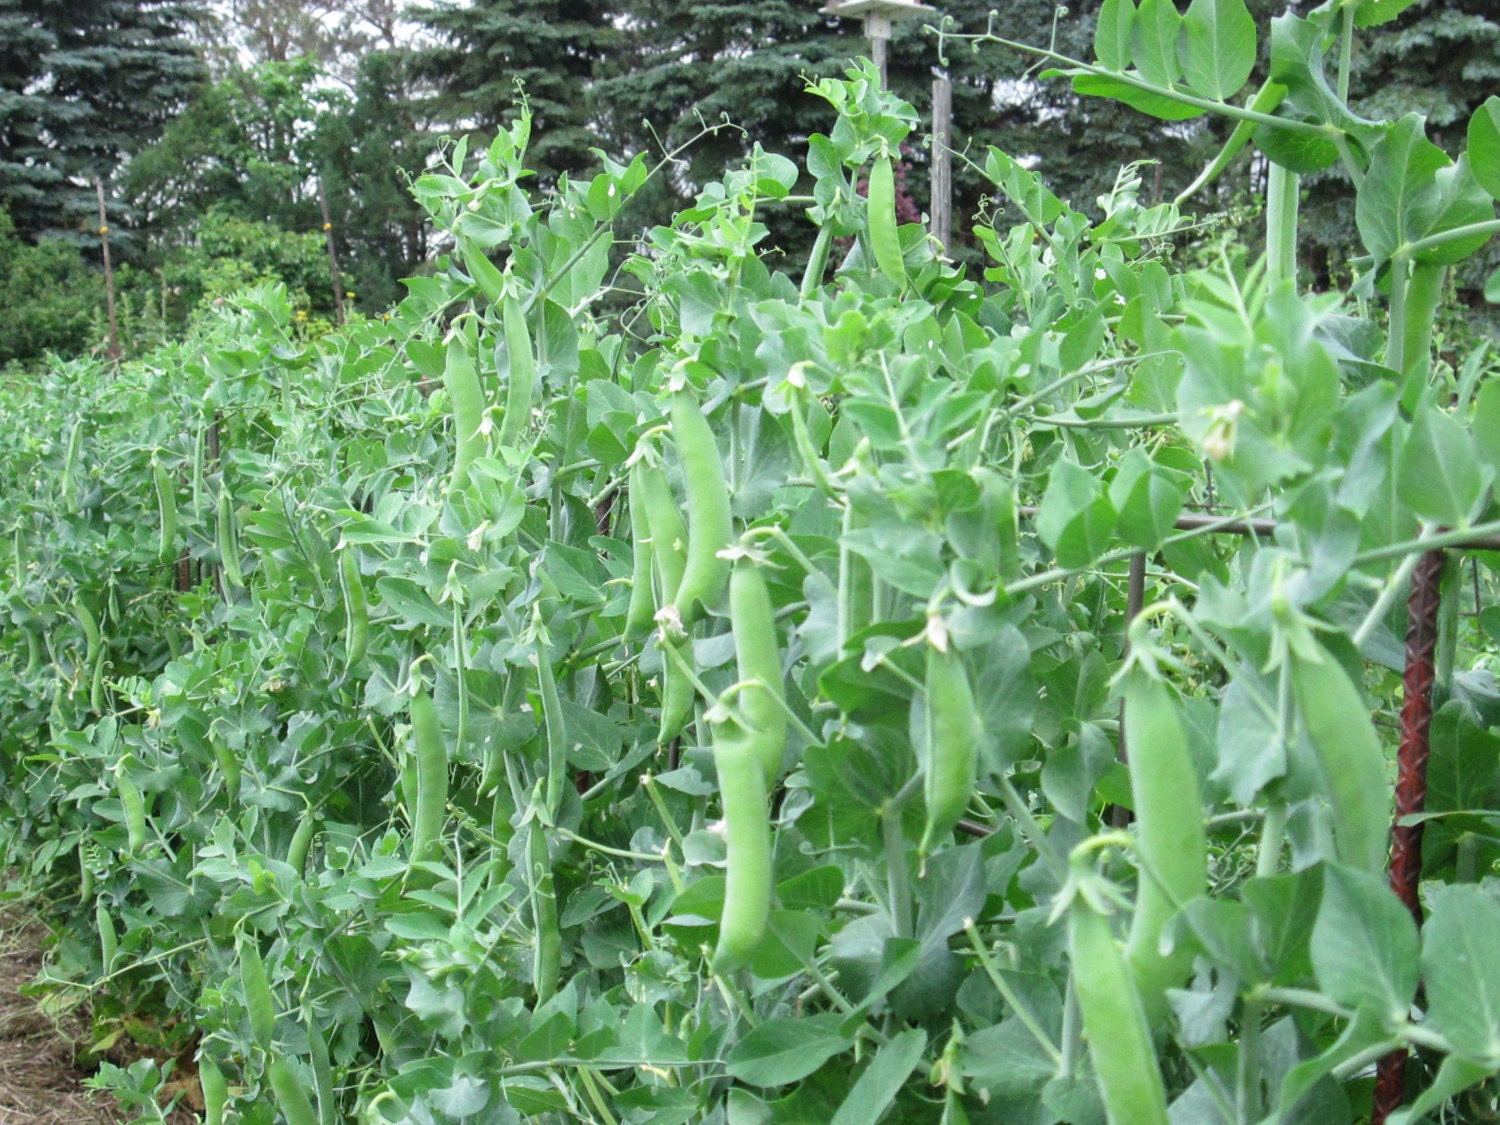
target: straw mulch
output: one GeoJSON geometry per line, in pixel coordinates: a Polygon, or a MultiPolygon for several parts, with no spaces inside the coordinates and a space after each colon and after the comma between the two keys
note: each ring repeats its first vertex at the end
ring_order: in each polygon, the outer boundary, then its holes
{"type": "Polygon", "coordinates": [[[46,931],[39,923],[27,920],[21,910],[0,911],[0,1125],[113,1125],[120,1120],[108,1107],[111,1097],[90,1093],[82,1084],[87,1075],[76,1062],[80,1046],[86,1041],[88,1027],[80,1011],[59,1020],[45,1013],[34,999],[23,994],[23,989],[34,981],[41,968],[46,931]]]}

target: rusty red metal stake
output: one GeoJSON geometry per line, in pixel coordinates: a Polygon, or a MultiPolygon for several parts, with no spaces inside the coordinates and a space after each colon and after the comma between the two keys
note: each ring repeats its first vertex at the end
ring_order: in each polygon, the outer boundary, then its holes
{"type": "MultiPolygon", "coordinates": [[[[1427,788],[1426,773],[1430,749],[1429,735],[1432,716],[1432,692],[1435,675],[1434,654],[1437,640],[1441,577],[1446,557],[1443,550],[1425,552],[1412,575],[1409,602],[1401,729],[1389,875],[1390,886],[1421,926],[1422,918],[1419,895],[1423,825],[1401,825],[1400,819],[1424,810],[1427,788]]],[[[1404,1101],[1407,1051],[1403,1049],[1390,1053],[1378,1063],[1372,1125],[1382,1125],[1404,1101]]]]}

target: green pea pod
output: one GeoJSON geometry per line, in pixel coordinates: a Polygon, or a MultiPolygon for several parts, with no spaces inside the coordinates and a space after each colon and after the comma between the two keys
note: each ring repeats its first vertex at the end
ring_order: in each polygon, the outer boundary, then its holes
{"type": "Polygon", "coordinates": [[[360,573],[359,565],[352,548],[346,547],[340,554],[339,576],[346,624],[346,642],[344,666],[346,671],[353,668],[363,657],[367,650],[369,630],[368,604],[360,573]]]}
{"type": "Polygon", "coordinates": [[[210,739],[212,750],[223,776],[225,793],[231,800],[237,799],[240,791],[241,773],[241,763],[233,750],[222,737],[214,736],[210,739]]]}
{"type": "Polygon", "coordinates": [[[687,496],[688,522],[688,546],[686,567],[673,603],[685,628],[700,618],[706,610],[716,608],[725,596],[731,563],[718,556],[732,542],[733,532],[730,497],[719,450],[708,422],[695,398],[685,390],[672,394],[669,407],[672,432],[681,460],[687,496]]]}
{"type": "Polygon", "coordinates": [[[444,381],[454,422],[455,449],[449,484],[450,494],[461,492],[469,486],[471,463],[484,452],[485,440],[481,427],[483,416],[483,397],[476,369],[463,334],[457,333],[446,342],[444,381]]]}
{"type": "Polygon", "coordinates": [[[641,463],[638,482],[644,506],[646,525],[650,534],[655,600],[658,606],[666,606],[675,600],[686,567],[688,535],[687,528],[664,474],[659,468],[641,463]]]}
{"type": "Polygon", "coordinates": [[[116,769],[116,788],[124,813],[127,832],[127,853],[132,856],[140,854],[145,849],[147,818],[144,798],[139,788],[122,765],[116,769]]]}
{"type": "Polygon", "coordinates": [[[85,638],[86,648],[84,664],[92,668],[100,653],[102,638],[99,626],[94,614],[82,600],[78,600],[75,605],[75,612],[85,638]]]}
{"type": "Polygon", "coordinates": [[[81,841],[78,850],[78,859],[80,867],[80,882],[79,899],[80,903],[87,903],[94,898],[95,886],[95,875],[89,861],[88,850],[81,841]]]}
{"type": "Polygon", "coordinates": [[[1337,853],[1342,862],[1378,876],[1384,872],[1392,808],[1386,758],[1368,710],[1358,689],[1335,658],[1319,645],[1321,659],[1313,660],[1293,653],[1291,666],[1294,691],[1332,812],[1337,853]]]}
{"type": "Polygon", "coordinates": [[[435,860],[441,855],[441,832],[446,817],[448,773],[446,744],[435,706],[424,688],[420,686],[410,705],[416,775],[416,804],[413,819],[410,857],[413,863],[435,860]]]}
{"type": "Polygon", "coordinates": [[[199,1080],[205,1106],[204,1125],[223,1125],[228,1101],[228,1085],[220,1067],[210,1058],[203,1056],[198,1061],[199,1080]]]}
{"type": "Polygon", "coordinates": [[[1137,673],[1126,683],[1124,716],[1135,818],[1136,851],[1141,867],[1135,911],[1124,955],[1151,1024],[1156,1025],[1168,1015],[1166,990],[1182,987],[1192,973],[1192,953],[1184,944],[1165,957],[1159,950],[1164,927],[1181,905],[1205,892],[1207,881],[1206,839],[1199,786],[1187,738],[1170,690],[1159,680],[1137,673]]]}
{"type": "Polygon", "coordinates": [[[153,464],[153,471],[159,514],[160,527],[158,556],[162,562],[171,561],[175,554],[175,545],[177,521],[177,509],[175,483],[165,468],[159,464],[153,464]]]}
{"type": "Polygon", "coordinates": [[[1069,949],[1076,996],[1100,1093],[1110,1125],[1169,1125],[1165,1089],[1144,1008],[1107,920],[1079,898],[1075,900],[1069,912],[1069,949]]]}
{"type": "Polygon", "coordinates": [[[661,710],[657,742],[663,745],[680,736],[694,715],[695,686],[673,657],[673,652],[686,661],[691,661],[692,646],[690,641],[678,642],[662,639],[659,643],[662,651],[663,667],[661,694],[661,710]]]}
{"type": "Polygon", "coordinates": [[[502,446],[515,446],[530,420],[535,393],[536,365],[532,342],[525,315],[519,298],[508,294],[503,303],[502,315],[506,350],[510,368],[506,394],[506,404],[498,439],[502,446]]]}
{"type": "Polygon", "coordinates": [[[244,588],[245,584],[241,565],[238,535],[231,494],[227,488],[220,488],[217,509],[217,535],[220,558],[224,576],[229,585],[236,588],[244,588]]]}
{"type": "Polygon", "coordinates": [[[924,685],[926,705],[927,755],[924,777],[926,821],[918,852],[923,859],[954,829],[974,794],[981,728],[969,678],[961,657],[950,647],[940,648],[928,643],[924,685]]]}
{"type": "Polygon", "coordinates": [[[331,1060],[329,1054],[326,1035],[320,1022],[310,1011],[304,1017],[305,1028],[309,1044],[309,1052],[319,1110],[319,1117],[322,1125],[333,1125],[341,1117],[336,1113],[337,1095],[331,1060]]]}
{"type": "Polygon", "coordinates": [[[533,983],[539,1003],[544,1003],[555,994],[560,974],[561,940],[558,918],[554,877],[543,827],[533,819],[528,829],[527,853],[529,870],[529,894],[534,930],[533,959],[533,983]]]}
{"type": "Polygon", "coordinates": [[[113,918],[104,902],[100,899],[95,905],[96,923],[100,938],[103,973],[108,974],[111,970],[118,952],[118,937],[113,918]]]}
{"type": "Polygon", "coordinates": [[[316,834],[318,823],[317,818],[309,812],[303,815],[289,845],[286,857],[286,863],[293,868],[299,877],[302,875],[312,842],[316,834]]]}
{"type": "Polygon", "coordinates": [[[838,637],[840,653],[845,651],[852,637],[872,623],[874,600],[874,578],[868,561],[849,546],[849,535],[865,526],[865,519],[856,513],[852,503],[846,503],[841,528],[838,581],[838,637]]]}
{"type": "Polygon", "coordinates": [[[253,937],[242,935],[238,943],[238,956],[241,980],[252,1036],[261,1050],[268,1053],[272,1050],[276,1020],[275,1001],[258,945],[253,937]]]}
{"type": "Polygon", "coordinates": [[[33,676],[40,670],[42,662],[42,647],[40,639],[34,630],[26,626],[23,631],[27,642],[28,654],[27,663],[23,672],[23,676],[28,678],[33,676]]]}
{"type": "Polygon", "coordinates": [[[60,481],[62,496],[70,502],[76,484],[81,452],[81,444],[84,421],[79,417],[71,428],[66,448],[63,470],[60,481]]]}
{"type": "Polygon", "coordinates": [[[893,164],[888,154],[883,153],[873,161],[869,177],[867,200],[869,237],[873,256],[882,273],[898,287],[905,287],[907,280],[897,223],[893,164]]]}
{"type": "Polygon", "coordinates": [[[289,1061],[279,1056],[271,1062],[268,1071],[269,1080],[279,1108],[289,1125],[319,1125],[318,1117],[305,1089],[289,1061]]]}
{"type": "Polygon", "coordinates": [[[833,239],[833,229],[831,223],[825,222],[818,232],[804,272],[800,287],[800,294],[803,300],[809,300],[821,288],[826,271],[833,239]]]}
{"type": "Polygon", "coordinates": [[[627,495],[632,538],[632,567],[631,590],[622,637],[627,640],[638,640],[648,634],[653,626],[656,604],[651,585],[652,563],[652,543],[641,481],[643,462],[637,461],[630,469],[627,495]]]}
{"type": "Polygon", "coordinates": [[[205,484],[205,465],[207,441],[211,425],[206,424],[199,427],[195,436],[192,471],[191,492],[193,515],[195,519],[200,518],[204,509],[203,499],[205,484]]]}
{"type": "Polygon", "coordinates": [[[773,788],[780,776],[788,728],[782,667],[773,606],[766,583],[757,564],[744,556],[733,563],[729,589],[730,620],[735,644],[738,674],[741,681],[758,681],[741,690],[736,701],[741,712],[757,736],[757,743],[764,755],[762,763],[767,791],[773,788]]]}
{"type": "Polygon", "coordinates": [[[549,814],[555,817],[560,809],[565,788],[569,781],[567,758],[567,734],[553,667],[545,650],[539,649],[535,656],[538,674],[538,688],[542,706],[543,724],[547,754],[546,800],[549,814]]]}
{"type": "Polygon", "coordinates": [[[719,936],[711,965],[715,973],[732,973],[748,965],[764,937],[771,905],[773,872],[769,806],[760,734],[742,728],[734,718],[726,716],[713,724],[713,750],[723,810],[726,839],[726,884],[719,936]]]}
{"type": "Polygon", "coordinates": [[[92,672],[90,694],[90,708],[96,715],[103,715],[105,711],[106,698],[105,693],[105,680],[104,675],[106,663],[107,649],[101,647],[96,657],[92,672]]]}

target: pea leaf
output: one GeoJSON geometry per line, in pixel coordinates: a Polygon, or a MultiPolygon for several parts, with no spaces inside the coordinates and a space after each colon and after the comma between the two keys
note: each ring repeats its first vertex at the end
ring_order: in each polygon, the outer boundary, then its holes
{"type": "Polygon", "coordinates": [[[1424,117],[1409,113],[1394,125],[1385,138],[1375,146],[1368,171],[1356,194],[1356,222],[1364,243],[1378,261],[1388,260],[1407,242],[1412,240],[1412,213],[1419,197],[1428,190],[1438,170],[1452,164],[1446,154],[1425,137],[1424,117]]]}
{"type": "Polygon", "coordinates": [[[1115,523],[1115,510],[1095,477],[1086,469],[1072,461],[1059,461],[1054,468],[1036,520],[1037,533],[1053,551],[1062,567],[1084,566],[1104,551],[1115,523]]]}
{"type": "Polygon", "coordinates": [[[1463,526],[1469,519],[1493,474],[1487,466],[1482,469],[1469,434],[1450,416],[1430,405],[1419,409],[1401,454],[1397,484],[1397,497],[1418,515],[1447,527],[1463,526]]]}
{"type": "Polygon", "coordinates": [[[1410,914],[1384,883],[1373,874],[1333,864],[1325,868],[1323,897],[1311,939],[1311,957],[1320,988],[1335,1000],[1351,1008],[1367,1009],[1387,1022],[1396,1022],[1407,1016],[1418,981],[1418,934],[1410,914]]]}
{"type": "MultiPolygon", "coordinates": [[[[1144,90],[1112,77],[1092,74],[1074,73],[1072,82],[1074,91],[1080,94],[1112,98],[1151,116],[1170,121],[1188,120],[1202,115],[1204,111],[1164,95],[1144,90]]],[[[1061,72],[1049,72],[1045,77],[1061,72]]]]}
{"type": "MultiPolygon", "coordinates": [[[[1453,166],[1438,169],[1430,183],[1413,202],[1410,237],[1424,238],[1487,222],[1495,217],[1494,202],[1474,177],[1468,154],[1462,154],[1453,166]]],[[[1414,254],[1414,261],[1440,265],[1455,264],[1472,255],[1489,241],[1491,234],[1482,232],[1442,242],[1414,254]]]]}
{"type": "Polygon", "coordinates": [[[835,1012],[797,1018],[772,1018],[753,1029],[731,1050],[726,1061],[726,1070],[730,1076],[754,1086],[776,1086],[795,1082],[813,1073],[829,1059],[851,1047],[854,1041],[839,1031],[843,1018],[835,1012]]]}
{"type": "Polygon", "coordinates": [[[1124,71],[1129,64],[1130,52],[1130,36],[1136,13],[1134,0],[1104,0],[1097,18],[1094,43],[1096,56],[1100,65],[1116,71],[1124,71]]]}
{"type": "Polygon", "coordinates": [[[1363,29],[1385,23],[1395,19],[1417,0],[1366,0],[1356,9],[1355,20],[1356,27],[1363,29]]]}
{"type": "Polygon", "coordinates": [[[1422,962],[1428,1005],[1428,1023],[1447,1038],[1459,1055],[1500,1065],[1500,901],[1474,884],[1453,884],[1438,890],[1431,899],[1431,913],[1423,932],[1422,962]]]}
{"type": "Polygon", "coordinates": [[[1152,84],[1167,88],[1173,87],[1181,76],[1178,47],[1182,19],[1173,0],[1141,0],[1131,37],[1132,58],[1142,77],[1152,84]]]}
{"type": "Polygon", "coordinates": [[[1473,174],[1485,191],[1493,197],[1500,198],[1500,96],[1492,95],[1476,109],[1470,120],[1467,133],[1468,153],[1473,174]]]}
{"type": "Polygon", "coordinates": [[[927,1041],[926,1033],[919,1029],[909,1029],[896,1036],[881,1048],[856,1082],[832,1119],[832,1125],[875,1125],[893,1101],[920,1060],[927,1041]]]}
{"type": "Polygon", "coordinates": [[[1193,0],[1183,20],[1184,39],[1182,54],[1182,66],[1186,83],[1196,94],[1223,102],[1239,91],[1249,78],[1256,59],[1256,30],[1254,21],[1243,0],[1193,0]]]}

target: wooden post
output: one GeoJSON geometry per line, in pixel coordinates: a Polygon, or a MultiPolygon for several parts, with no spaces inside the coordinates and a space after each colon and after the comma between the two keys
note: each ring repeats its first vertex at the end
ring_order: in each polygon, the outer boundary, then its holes
{"type": "Polygon", "coordinates": [[[952,131],[952,88],[950,79],[945,76],[934,79],[932,106],[933,120],[930,203],[931,232],[941,245],[945,256],[951,255],[952,237],[952,174],[951,153],[952,131]]]}
{"type": "Polygon", "coordinates": [[[323,178],[318,176],[318,192],[328,255],[331,280],[333,289],[336,323],[341,325],[345,322],[344,299],[327,196],[323,178]]]}
{"type": "Polygon", "coordinates": [[[872,34],[870,38],[872,60],[876,65],[879,75],[880,86],[882,90],[888,89],[887,52],[889,41],[888,37],[872,34]]]}
{"type": "Polygon", "coordinates": [[[95,183],[98,206],[99,233],[101,240],[106,293],[109,337],[108,342],[108,356],[113,362],[118,363],[122,355],[118,336],[117,319],[106,207],[104,192],[101,180],[95,176],[95,183]]]}

